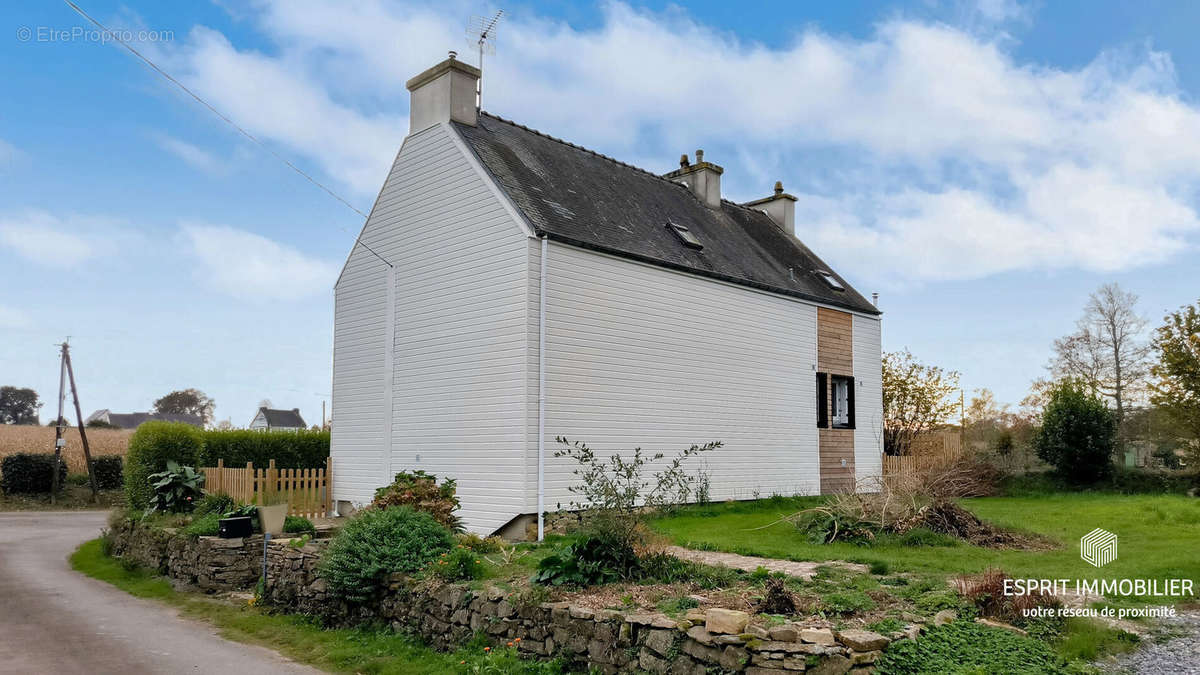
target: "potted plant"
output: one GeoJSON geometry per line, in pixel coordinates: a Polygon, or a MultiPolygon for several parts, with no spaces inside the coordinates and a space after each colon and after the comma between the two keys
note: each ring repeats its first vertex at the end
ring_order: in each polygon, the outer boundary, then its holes
{"type": "Polygon", "coordinates": [[[284,523],[288,512],[288,504],[286,499],[281,500],[277,497],[272,496],[267,498],[264,505],[258,505],[259,521],[263,532],[275,535],[283,534],[284,523]]]}

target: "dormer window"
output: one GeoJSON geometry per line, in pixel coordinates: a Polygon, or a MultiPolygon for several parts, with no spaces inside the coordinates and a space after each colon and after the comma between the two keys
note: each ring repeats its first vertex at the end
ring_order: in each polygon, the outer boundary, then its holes
{"type": "Polygon", "coordinates": [[[700,241],[687,227],[673,223],[668,223],[667,226],[681,241],[685,245],[696,250],[703,249],[703,245],[700,241]]]}
{"type": "Polygon", "coordinates": [[[839,291],[844,291],[845,289],[844,285],[828,271],[817,271],[817,274],[833,289],[839,291]]]}

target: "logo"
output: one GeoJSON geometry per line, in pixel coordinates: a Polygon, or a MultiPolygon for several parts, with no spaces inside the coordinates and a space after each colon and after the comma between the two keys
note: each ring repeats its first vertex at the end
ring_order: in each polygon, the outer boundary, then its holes
{"type": "Polygon", "coordinates": [[[1080,543],[1081,558],[1093,566],[1101,567],[1118,558],[1118,536],[1101,528],[1096,528],[1081,538],[1080,543]]]}

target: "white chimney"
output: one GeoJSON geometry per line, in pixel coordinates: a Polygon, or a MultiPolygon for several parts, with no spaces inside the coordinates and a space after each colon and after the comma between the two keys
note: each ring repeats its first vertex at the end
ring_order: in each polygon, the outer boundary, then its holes
{"type": "Polygon", "coordinates": [[[724,168],[703,160],[704,152],[699,148],[696,152],[696,164],[690,164],[686,154],[682,155],[680,161],[680,168],[664,175],[665,178],[687,185],[697,197],[709,208],[719,209],[721,204],[720,178],[724,168]]]}
{"type": "Polygon", "coordinates": [[[408,80],[406,86],[410,93],[410,135],[442,122],[453,120],[475,127],[477,120],[476,95],[478,82],[482,72],[477,68],[457,60],[455,52],[450,52],[449,58],[408,80]]]}
{"type": "Polygon", "coordinates": [[[783,191],[782,181],[776,181],[774,188],[774,194],[769,197],[745,203],[743,206],[762,210],[780,227],[790,234],[795,235],[795,204],[797,198],[783,191]]]}

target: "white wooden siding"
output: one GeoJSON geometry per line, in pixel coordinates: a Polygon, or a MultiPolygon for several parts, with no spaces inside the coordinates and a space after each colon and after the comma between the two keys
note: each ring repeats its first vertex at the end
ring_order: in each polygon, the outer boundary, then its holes
{"type": "MultiPolygon", "coordinates": [[[[553,457],[556,435],[584,441],[599,452],[629,451],[636,446],[670,455],[694,443],[721,440],[726,446],[703,457],[711,476],[713,499],[818,493],[819,485],[815,404],[816,310],[813,305],[552,243],[549,248],[547,307],[546,506],[551,510],[570,501],[573,463],[553,457]]],[[[533,437],[532,489],[536,492],[536,428],[533,437]]],[[[536,361],[536,317],[528,325],[536,361]]],[[[536,376],[527,385],[536,403],[536,376]]],[[[536,306],[536,283],[532,285],[531,306],[536,306]]],[[[537,255],[531,255],[530,270],[537,270],[537,255]]]]}
{"type": "Polygon", "coordinates": [[[870,481],[881,474],[883,442],[881,343],[881,319],[853,315],[853,367],[856,386],[855,475],[861,489],[871,490],[870,481]]]}
{"type": "Polygon", "coordinates": [[[391,378],[390,457],[385,458],[385,361],[387,288],[383,263],[372,264],[361,254],[352,255],[338,288],[335,316],[334,415],[335,498],[363,502],[397,470],[420,469],[457,480],[464,521],[471,531],[491,532],[525,509],[523,466],[526,442],[524,389],[526,378],[526,238],[443,124],[408,137],[364,231],[364,241],[396,266],[394,340],[391,378]],[[362,343],[352,350],[348,344],[353,334],[362,343]]]}

